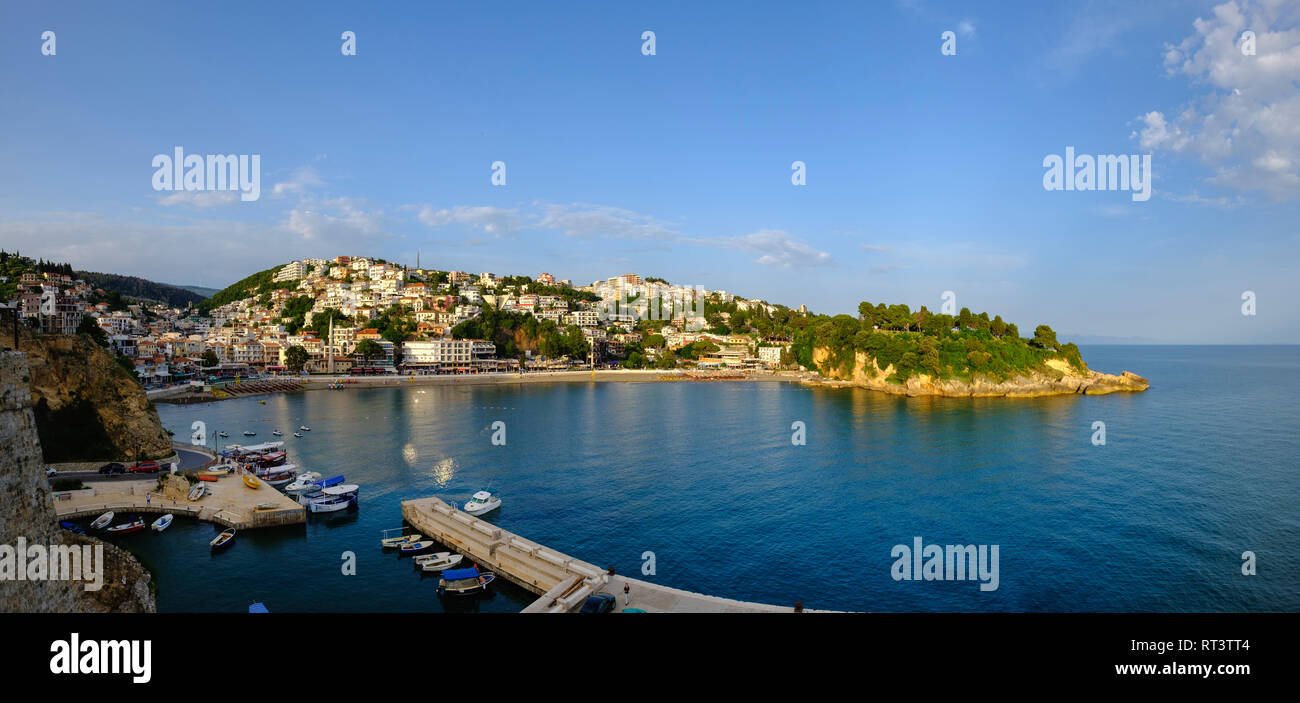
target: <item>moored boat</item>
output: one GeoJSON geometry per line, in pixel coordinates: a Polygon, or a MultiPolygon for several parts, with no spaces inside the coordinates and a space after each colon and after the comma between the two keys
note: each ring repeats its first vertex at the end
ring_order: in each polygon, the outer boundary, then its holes
{"type": "Polygon", "coordinates": [[[438,595],[467,595],[486,591],[488,585],[495,580],[495,574],[491,572],[481,572],[475,567],[464,569],[443,571],[439,582],[438,595]]]}
{"type": "Polygon", "coordinates": [[[311,493],[300,496],[300,503],[304,497],[309,497],[309,501],[305,503],[310,513],[336,512],[357,506],[359,486],[355,484],[341,484],[320,489],[320,497],[310,497],[311,493]]]}
{"type": "Polygon", "coordinates": [[[279,431],[280,430],[276,430],[272,432],[273,436],[279,437],[283,436],[283,432],[279,431]]]}
{"type": "Polygon", "coordinates": [[[435,544],[433,540],[418,540],[399,545],[399,552],[403,555],[412,555],[421,554],[432,548],[435,544]]]}
{"type": "Polygon", "coordinates": [[[172,524],[174,517],[172,514],[166,514],[155,520],[151,525],[151,529],[157,532],[161,532],[168,528],[172,524]]]}
{"type": "Polygon", "coordinates": [[[299,430],[302,431],[310,431],[310,428],[304,425],[300,426],[299,430]]]}
{"type": "Polygon", "coordinates": [[[397,548],[405,544],[421,541],[423,535],[417,534],[404,535],[406,536],[386,538],[381,538],[381,548],[397,548]]]}
{"type": "Polygon", "coordinates": [[[294,432],[293,435],[294,437],[301,438],[305,436],[300,432],[294,432]]]}
{"type": "Polygon", "coordinates": [[[111,522],[115,515],[112,511],[110,511],[103,514],[97,518],[91,523],[90,527],[97,530],[106,528],[111,522]]]}
{"type": "Polygon", "coordinates": [[[217,436],[221,438],[228,438],[229,434],[228,433],[224,431],[220,431],[217,436]]]}
{"type": "Polygon", "coordinates": [[[119,535],[137,532],[144,529],[146,525],[144,520],[137,516],[133,516],[130,522],[120,524],[106,529],[106,532],[119,535]]]}
{"type": "Polygon", "coordinates": [[[67,521],[60,521],[60,526],[64,528],[77,534],[84,534],[84,529],[80,526],[74,523],[67,521]]]}
{"type": "Polygon", "coordinates": [[[254,431],[244,431],[243,434],[245,436],[256,436],[257,433],[254,431]]]}
{"type": "Polygon", "coordinates": [[[210,548],[214,551],[226,548],[233,543],[236,531],[233,527],[225,530],[212,540],[210,542],[210,548]]]}
{"type": "Polygon", "coordinates": [[[490,491],[482,490],[475,493],[464,505],[463,511],[471,515],[480,515],[485,514],[500,507],[502,502],[500,497],[493,495],[490,491]]]}
{"type": "Polygon", "coordinates": [[[416,557],[418,567],[425,572],[441,572],[452,569],[459,565],[463,559],[462,555],[449,552],[438,552],[438,553],[416,557]]]}
{"type": "Polygon", "coordinates": [[[321,480],[322,476],[316,472],[308,471],[300,474],[290,483],[284,487],[284,491],[289,494],[297,494],[309,491],[321,480]]]}

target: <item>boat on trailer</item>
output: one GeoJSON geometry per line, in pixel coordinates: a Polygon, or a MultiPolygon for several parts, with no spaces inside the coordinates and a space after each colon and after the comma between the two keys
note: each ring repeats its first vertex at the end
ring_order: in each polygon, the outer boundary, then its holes
{"type": "Polygon", "coordinates": [[[114,512],[110,511],[103,514],[97,518],[91,523],[90,528],[98,530],[106,528],[111,522],[115,516],[114,512]]]}
{"type": "Polygon", "coordinates": [[[495,574],[491,572],[481,572],[475,567],[464,569],[443,571],[439,582],[438,595],[470,595],[486,591],[489,584],[495,580],[495,574]]]}
{"type": "Polygon", "coordinates": [[[233,543],[236,533],[235,528],[229,528],[220,533],[217,537],[210,541],[210,548],[214,551],[225,549],[233,543]]]}

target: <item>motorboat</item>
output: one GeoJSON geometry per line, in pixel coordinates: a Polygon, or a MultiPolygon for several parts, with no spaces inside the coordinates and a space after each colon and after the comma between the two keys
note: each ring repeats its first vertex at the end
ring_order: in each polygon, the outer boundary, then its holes
{"type": "Polygon", "coordinates": [[[166,514],[155,520],[151,525],[151,529],[157,532],[161,532],[167,529],[172,524],[174,517],[172,514],[166,514]]]}
{"type": "Polygon", "coordinates": [[[84,534],[85,530],[80,526],[74,523],[67,521],[60,521],[60,526],[76,534],[84,534]]]}
{"type": "Polygon", "coordinates": [[[409,543],[421,541],[423,535],[417,534],[411,534],[403,536],[386,538],[381,538],[381,548],[397,548],[409,543]]]}
{"type": "Polygon", "coordinates": [[[299,430],[304,432],[309,431],[310,431],[310,428],[304,425],[299,427],[299,430]]]}
{"type": "Polygon", "coordinates": [[[259,478],[265,483],[272,486],[279,486],[287,484],[294,480],[298,473],[295,465],[285,465],[276,467],[266,470],[260,474],[259,478]]]}
{"type": "Polygon", "coordinates": [[[449,552],[440,552],[416,558],[424,560],[416,564],[423,572],[442,572],[454,568],[460,564],[463,559],[462,555],[449,552]]]}
{"type": "Polygon", "coordinates": [[[243,434],[245,436],[256,436],[257,433],[253,431],[244,431],[243,434]]]}
{"type": "Polygon", "coordinates": [[[217,537],[210,541],[210,548],[214,551],[220,550],[229,547],[233,542],[237,531],[233,528],[229,528],[220,533],[217,537]]]}
{"type": "Polygon", "coordinates": [[[500,498],[485,490],[482,490],[475,493],[464,505],[463,511],[471,515],[481,515],[487,513],[500,507],[502,502],[500,498]]]}
{"type": "Polygon", "coordinates": [[[305,436],[300,432],[294,432],[293,435],[294,437],[301,438],[305,436]]]}
{"type": "Polygon", "coordinates": [[[321,500],[325,497],[323,493],[323,489],[342,484],[345,479],[343,475],[340,475],[321,480],[314,483],[303,490],[298,492],[297,499],[300,504],[306,506],[315,501],[321,500]]]}
{"type": "Polygon", "coordinates": [[[420,540],[409,542],[399,545],[399,551],[401,555],[412,555],[421,554],[432,548],[436,543],[432,540],[420,540]]]}
{"type": "Polygon", "coordinates": [[[99,530],[107,527],[116,515],[110,510],[97,518],[90,525],[91,529],[99,530]]]}
{"type": "Polygon", "coordinates": [[[258,489],[261,485],[261,481],[256,477],[250,474],[246,474],[243,478],[243,482],[249,489],[258,489]]]}
{"type": "Polygon", "coordinates": [[[273,436],[279,437],[284,436],[282,432],[278,430],[276,430],[272,432],[273,436]]]}
{"type": "Polygon", "coordinates": [[[219,431],[221,432],[218,432],[217,436],[221,438],[228,438],[229,434],[228,433],[224,431],[219,431]]]}
{"type": "Polygon", "coordinates": [[[447,570],[442,572],[438,588],[438,595],[468,595],[486,591],[488,585],[495,580],[495,574],[491,572],[484,572],[480,573],[475,566],[467,569],[447,570]]]}
{"type": "MultiPolygon", "coordinates": [[[[310,513],[336,512],[357,506],[359,486],[355,484],[341,484],[320,489],[320,497],[312,498],[305,504],[310,513]]],[[[305,494],[300,499],[307,497],[311,494],[305,494]]]]}
{"type": "Polygon", "coordinates": [[[322,475],[316,472],[308,471],[300,474],[282,490],[289,494],[297,494],[309,491],[320,481],[322,475]]]}
{"type": "Polygon", "coordinates": [[[137,532],[144,529],[146,525],[145,521],[137,516],[133,516],[130,522],[120,524],[106,529],[106,532],[119,535],[137,532]]]}

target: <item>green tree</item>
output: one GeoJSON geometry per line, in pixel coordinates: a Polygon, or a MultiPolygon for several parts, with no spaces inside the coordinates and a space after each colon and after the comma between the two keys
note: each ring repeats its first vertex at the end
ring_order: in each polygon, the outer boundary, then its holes
{"type": "Polygon", "coordinates": [[[77,333],[87,335],[98,345],[106,348],[109,344],[109,339],[107,334],[101,326],[93,318],[88,315],[83,315],[77,329],[77,333]]]}
{"type": "Polygon", "coordinates": [[[1043,349],[1056,350],[1059,346],[1056,334],[1048,325],[1043,324],[1037,326],[1034,332],[1034,336],[1030,341],[1030,345],[1043,349]]]}
{"type": "Polygon", "coordinates": [[[368,363],[371,359],[384,357],[385,353],[384,348],[377,341],[370,339],[366,339],[358,342],[353,351],[353,355],[361,358],[364,364],[368,363]]]}
{"type": "Polygon", "coordinates": [[[300,345],[291,345],[285,352],[285,361],[286,365],[290,371],[297,373],[302,371],[310,357],[306,349],[300,345]]]}
{"type": "Polygon", "coordinates": [[[219,358],[213,350],[210,349],[203,351],[201,365],[209,368],[217,366],[220,363],[219,358]]]}

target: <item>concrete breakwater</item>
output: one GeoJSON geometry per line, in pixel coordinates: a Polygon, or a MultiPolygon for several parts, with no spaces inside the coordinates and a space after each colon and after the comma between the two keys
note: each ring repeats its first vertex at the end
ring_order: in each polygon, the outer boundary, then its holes
{"type": "Polygon", "coordinates": [[[466,513],[435,497],[402,501],[402,517],[421,534],[447,546],[500,576],[540,596],[522,611],[526,613],[568,613],[580,608],[590,595],[608,593],[616,598],[616,612],[631,607],[651,612],[793,612],[794,608],[739,601],[694,593],[609,573],[604,569],[528,540],[466,513]],[[627,603],[623,594],[624,583],[633,595],[627,603]]]}
{"type": "Polygon", "coordinates": [[[107,485],[99,484],[90,488],[55,493],[53,499],[56,519],[67,521],[96,516],[112,510],[124,521],[128,514],[170,514],[189,517],[239,529],[248,529],[305,523],[306,509],[291,498],[268,486],[255,490],[246,488],[237,476],[232,475],[215,482],[205,482],[210,494],[198,501],[189,501],[183,497],[155,492],[155,481],[129,481],[107,485]],[[257,509],[257,504],[275,504],[275,509],[257,509]]]}

